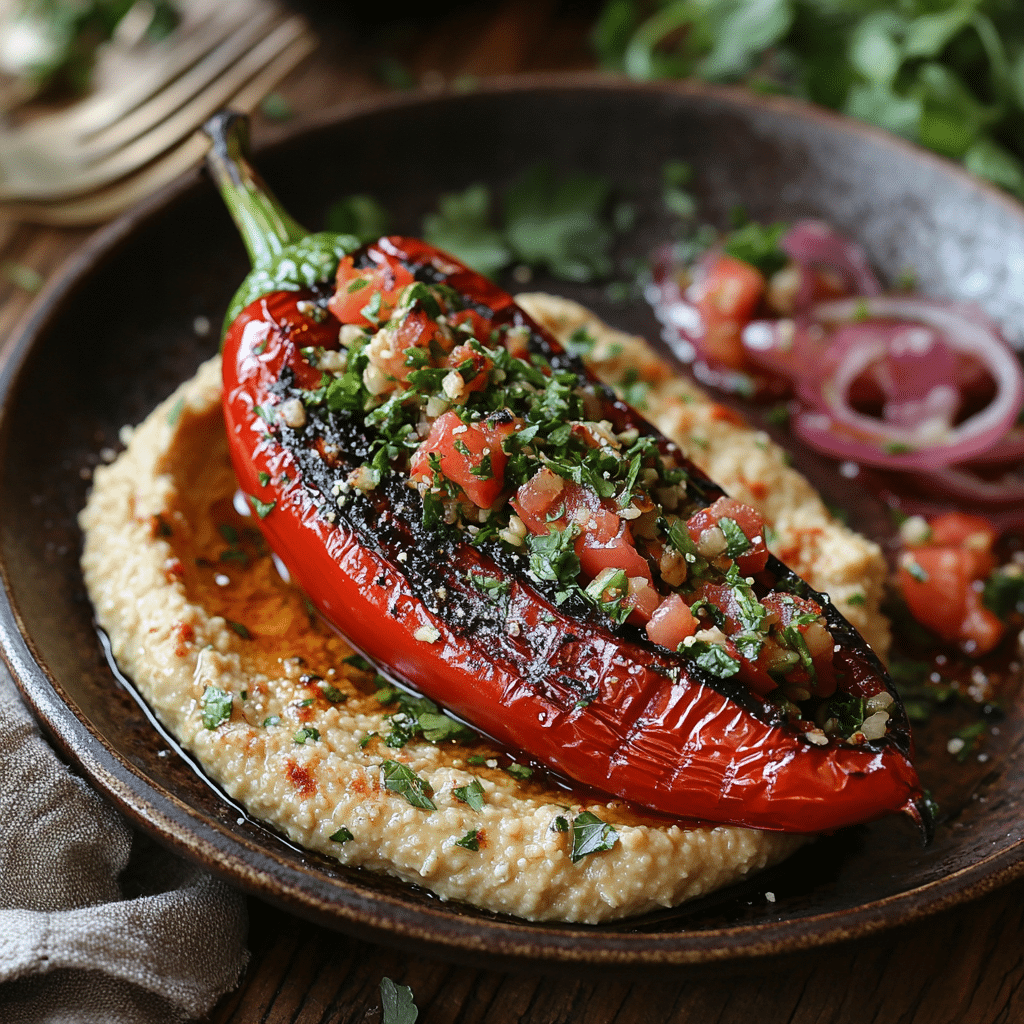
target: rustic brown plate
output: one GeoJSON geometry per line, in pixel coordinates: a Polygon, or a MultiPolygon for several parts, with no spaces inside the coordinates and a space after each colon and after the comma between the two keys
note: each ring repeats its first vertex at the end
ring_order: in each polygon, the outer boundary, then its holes
{"type": "MultiPolygon", "coordinates": [[[[141,828],[241,887],[307,917],[367,938],[409,945],[456,957],[509,964],[658,966],[755,958],[870,934],[971,898],[1024,874],[1021,801],[1024,773],[1016,754],[1024,717],[1013,709],[987,750],[988,763],[962,770],[938,748],[923,764],[924,780],[947,793],[947,818],[930,849],[922,849],[909,825],[895,818],[823,839],[773,871],[704,903],[610,927],[537,926],[442,902],[421,891],[306,855],[247,817],[176,752],[104,660],[78,567],[79,535],[75,520],[88,488],[86,469],[117,444],[119,426],[137,421],[216,348],[215,334],[197,335],[196,317],[218,324],[229,297],[247,268],[242,247],[210,183],[197,171],[100,233],[50,286],[9,351],[0,378],[0,560],[5,590],[1,616],[3,652],[28,700],[63,752],[141,828]]],[[[640,254],[667,234],[661,203],[661,168],[668,158],[692,162],[701,209],[720,222],[737,203],[761,220],[819,214],[865,243],[878,269],[891,278],[909,265],[927,293],[977,300],[1002,322],[1019,345],[1024,337],[1024,210],[948,164],[890,137],[796,103],[689,85],[640,86],[578,77],[517,80],[465,95],[396,98],[336,113],[264,150],[258,158],[265,175],[302,222],[318,227],[331,200],[350,192],[370,192],[392,209],[395,230],[414,233],[440,193],[485,180],[498,190],[543,156],[558,166],[605,173],[636,202],[641,217],[629,243],[640,254]]],[[[883,528],[877,505],[857,494],[823,462],[803,462],[832,500],[850,506],[855,522],[875,533],[883,528]]],[[[613,305],[598,287],[566,287],[538,281],[590,304],[614,323],[654,336],[655,323],[643,304],[613,305]]]]}

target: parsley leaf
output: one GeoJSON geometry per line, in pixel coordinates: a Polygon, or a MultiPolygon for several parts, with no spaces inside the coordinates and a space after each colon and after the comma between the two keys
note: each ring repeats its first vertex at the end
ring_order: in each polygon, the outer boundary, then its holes
{"type": "Polygon", "coordinates": [[[452,794],[456,799],[469,805],[475,811],[481,811],[484,804],[484,791],[480,781],[474,778],[471,782],[464,786],[452,789],[452,794]]]}
{"type": "Polygon", "coordinates": [[[389,978],[385,977],[380,981],[380,989],[382,1005],[382,1014],[380,1024],[415,1024],[418,1016],[418,1010],[413,1000],[413,994],[411,988],[398,985],[389,978]]]}
{"type": "Polygon", "coordinates": [[[356,194],[344,197],[333,203],[327,210],[325,221],[327,231],[355,236],[362,243],[370,242],[389,232],[390,220],[387,210],[371,196],[363,194],[356,194]]]}
{"type": "Polygon", "coordinates": [[[265,519],[276,506],[276,501],[265,502],[253,495],[246,495],[249,501],[257,515],[261,519],[265,519]]]}
{"type": "Polygon", "coordinates": [[[529,570],[538,579],[563,584],[563,588],[556,593],[555,600],[557,604],[563,603],[573,591],[581,568],[579,559],[575,553],[574,542],[579,528],[575,524],[564,530],[559,530],[552,526],[547,534],[531,534],[527,540],[529,551],[529,570]]]}
{"type": "Polygon", "coordinates": [[[320,733],[315,727],[309,726],[305,726],[294,734],[294,742],[299,745],[304,745],[308,740],[318,741],[320,737],[320,733]]]}
{"type": "Polygon", "coordinates": [[[215,730],[221,723],[230,719],[232,711],[233,701],[232,695],[213,685],[206,687],[200,701],[202,723],[207,730],[215,730]]]}
{"type": "Polygon", "coordinates": [[[555,276],[569,281],[584,282],[610,275],[613,269],[610,251],[614,235],[603,215],[610,197],[610,183],[601,178],[581,173],[559,179],[550,165],[543,163],[536,166],[510,187],[505,198],[506,238],[517,258],[531,267],[548,267],[555,276]]]}
{"type": "Polygon", "coordinates": [[[501,232],[490,224],[489,213],[492,198],[486,185],[477,183],[470,186],[464,192],[443,195],[438,201],[438,212],[426,215],[423,224],[423,234],[426,241],[452,254],[483,275],[490,276],[505,268],[512,260],[512,254],[501,232]]]}
{"type": "Polygon", "coordinates": [[[329,837],[331,841],[341,844],[346,842],[353,841],[354,837],[350,830],[346,827],[342,826],[334,833],[329,837]]]}
{"type": "Polygon", "coordinates": [[[385,788],[403,796],[412,806],[427,810],[436,810],[436,806],[430,798],[433,791],[428,782],[415,774],[408,766],[393,760],[384,760],[381,764],[385,788]]]}
{"type": "Polygon", "coordinates": [[[693,659],[696,664],[711,674],[719,678],[728,678],[736,674],[740,668],[740,662],[731,656],[725,648],[717,644],[709,643],[705,641],[695,641],[692,645],[681,645],[681,651],[693,659]]]}
{"type": "Polygon", "coordinates": [[[718,525],[725,536],[727,545],[725,554],[730,558],[735,559],[750,549],[751,545],[750,541],[740,526],[733,518],[723,517],[718,520],[718,525]]]}
{"type": "Polygon", "coordinates": [[[467,849],[474,852],[479,851],[479,840],[480,834],[479,830],[470,830],[460,839],[456,840],[454,845],[467,849]]]}
{"type": "Polygon", "coordinates": [[[577,863],[587,855],[612,849],[618,840],[617,832],[611,824],[604,822],[591,812],[584,810],[573,818],[571,827],[572,839],[570,858],[573,863],[577,863]]]}

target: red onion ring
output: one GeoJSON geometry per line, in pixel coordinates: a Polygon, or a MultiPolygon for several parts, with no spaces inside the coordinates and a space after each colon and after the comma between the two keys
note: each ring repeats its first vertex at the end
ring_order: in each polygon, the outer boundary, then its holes
{"type": "MultiPolygon", "coordinates": [[[[835,457],[885,468],[903,470],[930,470],[976,457],[992,447],[1014,424],[1024,404],[1024,372],[1017,357],[992,323],[975,310],[921,298],[878,296],[820,304],[797,325],[794,343],[785,360],[788,369],[801,368],[795,379],[797,395],[806,406],[793,417],[793,431],[812,447],[835,457]],[[996,384],[996,394],[989,404],[957,425],[952,422],[947,406],[934,416],[924,416],[931,407],[924,401],[918,410],[921,418],[908,426],[860,413],[851,405],[850,394],[856,380],[878,362],[891,357],[891,342],[899,333],[890,333],[888,350],[883,333],[853,330],[854,326],[879,319],[930,328],[949,350],[978,359],[996,384]],[[838,333],[828,342],[829,326],[838,333]]],[[[929,396],[938,385],[937,379],[929,382],[929,396]]]]}

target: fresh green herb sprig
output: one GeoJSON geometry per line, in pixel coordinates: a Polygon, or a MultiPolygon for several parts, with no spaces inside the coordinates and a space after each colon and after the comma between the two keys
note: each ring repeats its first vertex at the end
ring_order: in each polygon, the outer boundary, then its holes
{"type": "Polygon", "coordinates": [[[907,0],[897,5],[881,0],[844,4],[826,0],[708,0],[699,4],[665,0],[606,0],[592,36],[601,65],[639,79],[694,77],[717,82],[742,82],[761,91],[789,94],[814,101],[903,136],[965,164],[971,171],[1024,198],[1024,145],[1020,128],[1024,117],[1024,22],[1018,4],[997,0],[907,0]]]}

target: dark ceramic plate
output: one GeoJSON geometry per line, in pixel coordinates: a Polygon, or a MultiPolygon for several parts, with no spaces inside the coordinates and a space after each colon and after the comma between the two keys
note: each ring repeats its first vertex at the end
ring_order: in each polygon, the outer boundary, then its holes
{"type": "MultiPolygon", "coordinates": [[[[891,819],[824,839],[768,874],[707,902],[611,927],[536,926],[441,902],[424,892],[306,855],[249,819],[176,754],[105,662],[79,572],[77,516],[87,489],[86,472],[105,447],[116,448],[119,426],[137,421],[215,349],[215,340],[193,332],[197,316],[216,324],[247,266],[242,248],[212,187],[198,171],[99,234],[41,298],[3,367],[0,433],[0,564],[4,579],[3,650],[19,684],[61,750],[141,828],[243,888],[315,920],[358,934],[464,958],[551,965],[659,965],[735,960],[830,943],[896,925],[970,898],[1024,873],[1022,824],[1016,808],[1024,790],[1024,770],[1014,755],[1024,716],[1011,713],[988,749],[988,764],[960,769],[941,750],[925,762],[925,781],[948,793],[950,817],[926,850],[905,821],[891,819]]],[[[668,158],[691,161],[702,210],[719,222],[738,203],[759,219],[820,215],[865,243],[875,264],[890,278],[912,265],[926,293],[977,300],[1004,323],[1018,344],[1024,336],[1024,211],[949,165],[889,137],[794,103],[693,86],[636,86],[577,78],[525,80],[467,95],[401,98],[343,112],[286,138],[258,156],[263,173],[302,222],[318,227],[330,202],[346,192],[372,192],[392,210],[395,230],[414,233],[440,193],[485,180],[498,190],[543,156],[562,168],[602,172],[636,200],[641,216],[630,243],[638,254],[664,238],[667,228],[661,209],[661,168],[668,158]]],[[[850,506],[855,523],[878,533],[878,509],[821,463],[804,462],[831,500],[850,506]]],[[[614,323],[655,336],[655,324],[643,304],[612,306],[599,288],[554,286],[590,304],[614,323]]]]}

